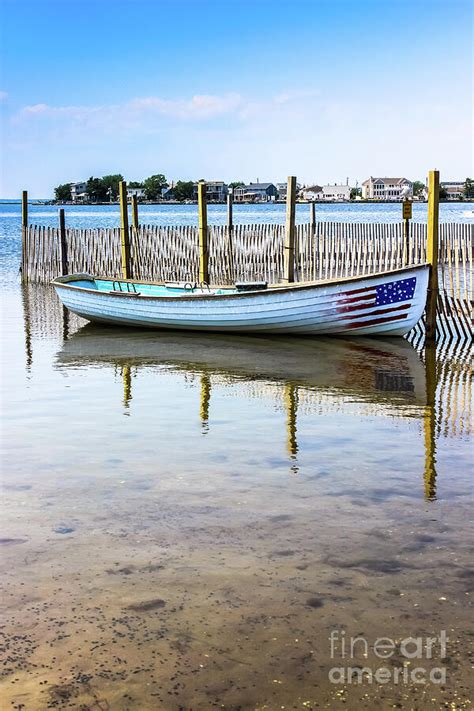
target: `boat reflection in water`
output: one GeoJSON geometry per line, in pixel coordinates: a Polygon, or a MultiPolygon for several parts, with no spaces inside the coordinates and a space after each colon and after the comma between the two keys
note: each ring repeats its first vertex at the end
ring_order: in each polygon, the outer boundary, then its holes
{"type": "Polygon", "coordinates": [[[416,350],[404,339],[240,337],[221,335],[169,332],[132,331],[114,328],[105,328],[88,324],[65,341],[57,357],[58,367],[77,367],[102,364],[119,368],[123,376],[123,402],[126,415],[131,413],[132,387],[132,373],[136,375],[143,368],[164,368],[200,376],[201,395],[199,407],[203,434],[207,433],[212,423],[212,386],[237,381],[254,395],[273,398],[286,412],[286,444],[291,472],[298,473],[298,410],[324,412],[342,412],[349,402],[362,415],[416,418],[423,423],[425,452],[425,494],[430,500],[436,496],[435,444],[436,428],[436,363],[435,352],[426,350],[425,366],[416,350]]]}

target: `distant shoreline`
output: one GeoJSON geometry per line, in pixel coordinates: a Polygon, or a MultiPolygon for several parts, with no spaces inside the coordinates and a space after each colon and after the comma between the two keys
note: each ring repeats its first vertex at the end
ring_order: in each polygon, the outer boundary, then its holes
{"type": "MultiPolygon", "coordinates": [[[[35,206],[49,206],[83,208],[97,207],[102,206],[113,206],[119,207],[119,201],[109,202],[100,202],[80,203],[66,202],[51,200],[29,199],[27,204],[35,206]]],[[[401,204],[402,200],[361,200],[319,200],[311,201],[297,200],[295,204],[306,205],[314,204],[321,205],[334,205],[351,204],[355,205],[362,204],[373,205],[386,204],[390,205],[401,204]]],[[[138,206],[175,206],[198,205],[197,201],[180,201],[171,200],[155,202],[151,201],[138,202],[138,206]]],[[[271,205],[284,205],[287,203],[283,200],[275,200],[277,201],[254,202],[233,202],[234,207],[244,206],[263,207],[271,205]]],[[[467,199],[461,200],[457,199],[445,200],[441,199],[439,203],[446,204],[470,204],[474,202],[474,199],[467,199]]],[[[21,199],[0,199],[0,205],[12,205],[21,204],[21,199]]],[[[226,202],[209,201],[207,205],[220,205],[225,206],[226,202]]],[[[427,204],[427,200],[414,200],[412,204],[427,204]]]]}

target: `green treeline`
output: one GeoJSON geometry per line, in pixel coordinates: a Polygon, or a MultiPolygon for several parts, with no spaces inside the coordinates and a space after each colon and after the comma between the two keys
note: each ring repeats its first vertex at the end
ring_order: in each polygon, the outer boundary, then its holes
{"type": "MultiPolygon", "coordinates": [[[[180,180],[170,186],[164,174],[156,174],[147,178],[142,182],[132,181],[127,184],[127,189],[142,189],[144,200],[154,201],[163,196],[163,192],[166,191],[166,199],[173,199],[181,201],[194,198],[194,181],[184,181],[180,180]]],[[[119,183],[125,179],[121,174],[105,175],[100,178],[90,177],[80,192],[81,199],[85,199],[89,202],[109,202],[118,200],[119,190],[119,183]]],[[[79,195],[72,196],[75,186],[83,184],[66,183],[57,186],[54,191],[56,201],[70,201],[79,195]]],[[[243,185],[240,181],[232,185],[243,185]]]]}
{"type": "MultiPolygon", "coordinates": [[[[119,183],[124,180],[122,174],[113,174],[100,177],[90,177],[86,182],[81,184],[67,183],[59,185],[54,189],[56,201],[67,202],[73,200],[73,190],[78,185],[82,186],[80,194],[74,194],[76,199],[80,196],[81,200],[94,203],[111,202],[118,200],[119,190],[119,183]]],[[[139,189],[143,190],[142,198],[149,201],[155,201],[163,196],[166,190],[166,199],[181,201],[193,199],[195,181],[178,181],[170,187],[166,177],[162,174],[156,174],[147,178],[142,182],[132,181],[126,186],[130,189],[139,189]]],[[[474,199],[474,180],[470,178],[465,179],[462,198],[468,200],[474,199]]],[[[414,181],[413,186],[413,195],[420,196],[425,188],[423,181],[414,181]]],[[[351,200],[361,195],[361,188],[353,188],[351,192],[351,200]]],[[[440,186],[440,199],[448,199],[448,193],[445,187],[440,186]]],[[[232,188],[244,185],[242,181],[230,182],[229,187],[232,188]]]]}

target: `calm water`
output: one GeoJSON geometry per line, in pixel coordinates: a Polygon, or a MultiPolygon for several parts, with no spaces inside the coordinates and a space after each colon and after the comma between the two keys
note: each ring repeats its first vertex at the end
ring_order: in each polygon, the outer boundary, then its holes
{"type": "MultiPolygon", "coordinates": [[[[4,282],[2,330],[2,520],[0,533],[2,625],[2,697],[5,709],[150,710],[231,709],[468,709],[472,695],[469,656],[474,635],[472,620],[472,463],[469,352],[420,354],[403,339],[295,339],[222,337],[98,328],[66,315],[47,287],[21,288],[17,281],[18,217],[0,217],[4,282]],[[352,671],[342,684],[329,682],[333,667],[403,668],[408,672],[415,667],[446,669],[446,682],[357,683],[352,671]],[[388,662],[375,656],[373,646],[377,638],[437,637],[444,629],[449,637],[446,653],[435,645],[431,659],[407,659],[398,645],[388,662]],[[339,639],[363,636],[350,659],[337,643],[331,654],[330,635],[339,639]]],[[[84,213],[73,207],[67,220],[117,221],[116,208],[84,208],[84,213]]],[[[173,208],[178,222],[195,218],[195,207],[173,208]]],[[[338,219],[330,211],[351,211],[358,206],[323,207],[328,219],[338,219]]],[[[38,207],[42,222],[53,218],[55,208],[38,207]]],[[[149,207],[156,220],[164,219],[160,208],[149,207]]]]}

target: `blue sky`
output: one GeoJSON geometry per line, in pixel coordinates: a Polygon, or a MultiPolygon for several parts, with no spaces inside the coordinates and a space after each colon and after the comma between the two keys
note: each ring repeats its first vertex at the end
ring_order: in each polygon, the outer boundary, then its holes
{"type": "Polygon", "coordinates": [[[1,48],[0,105],[2,124],[1,197],[15,197],[25,188],[34,196],[50,196],[56,184],[119,171],[131,181],[162,171],[169,179],[282,180],[295,173],[301,182],[360,182],[371,174],[422,179],[430,168],[439,168],[442,180],[463,178],[473,173],[472,125],[472,0],[374,0],[279,0],[245,3],[205,0],[81,0],[75,4],[57,0],[0,0],[1,48]]]}

